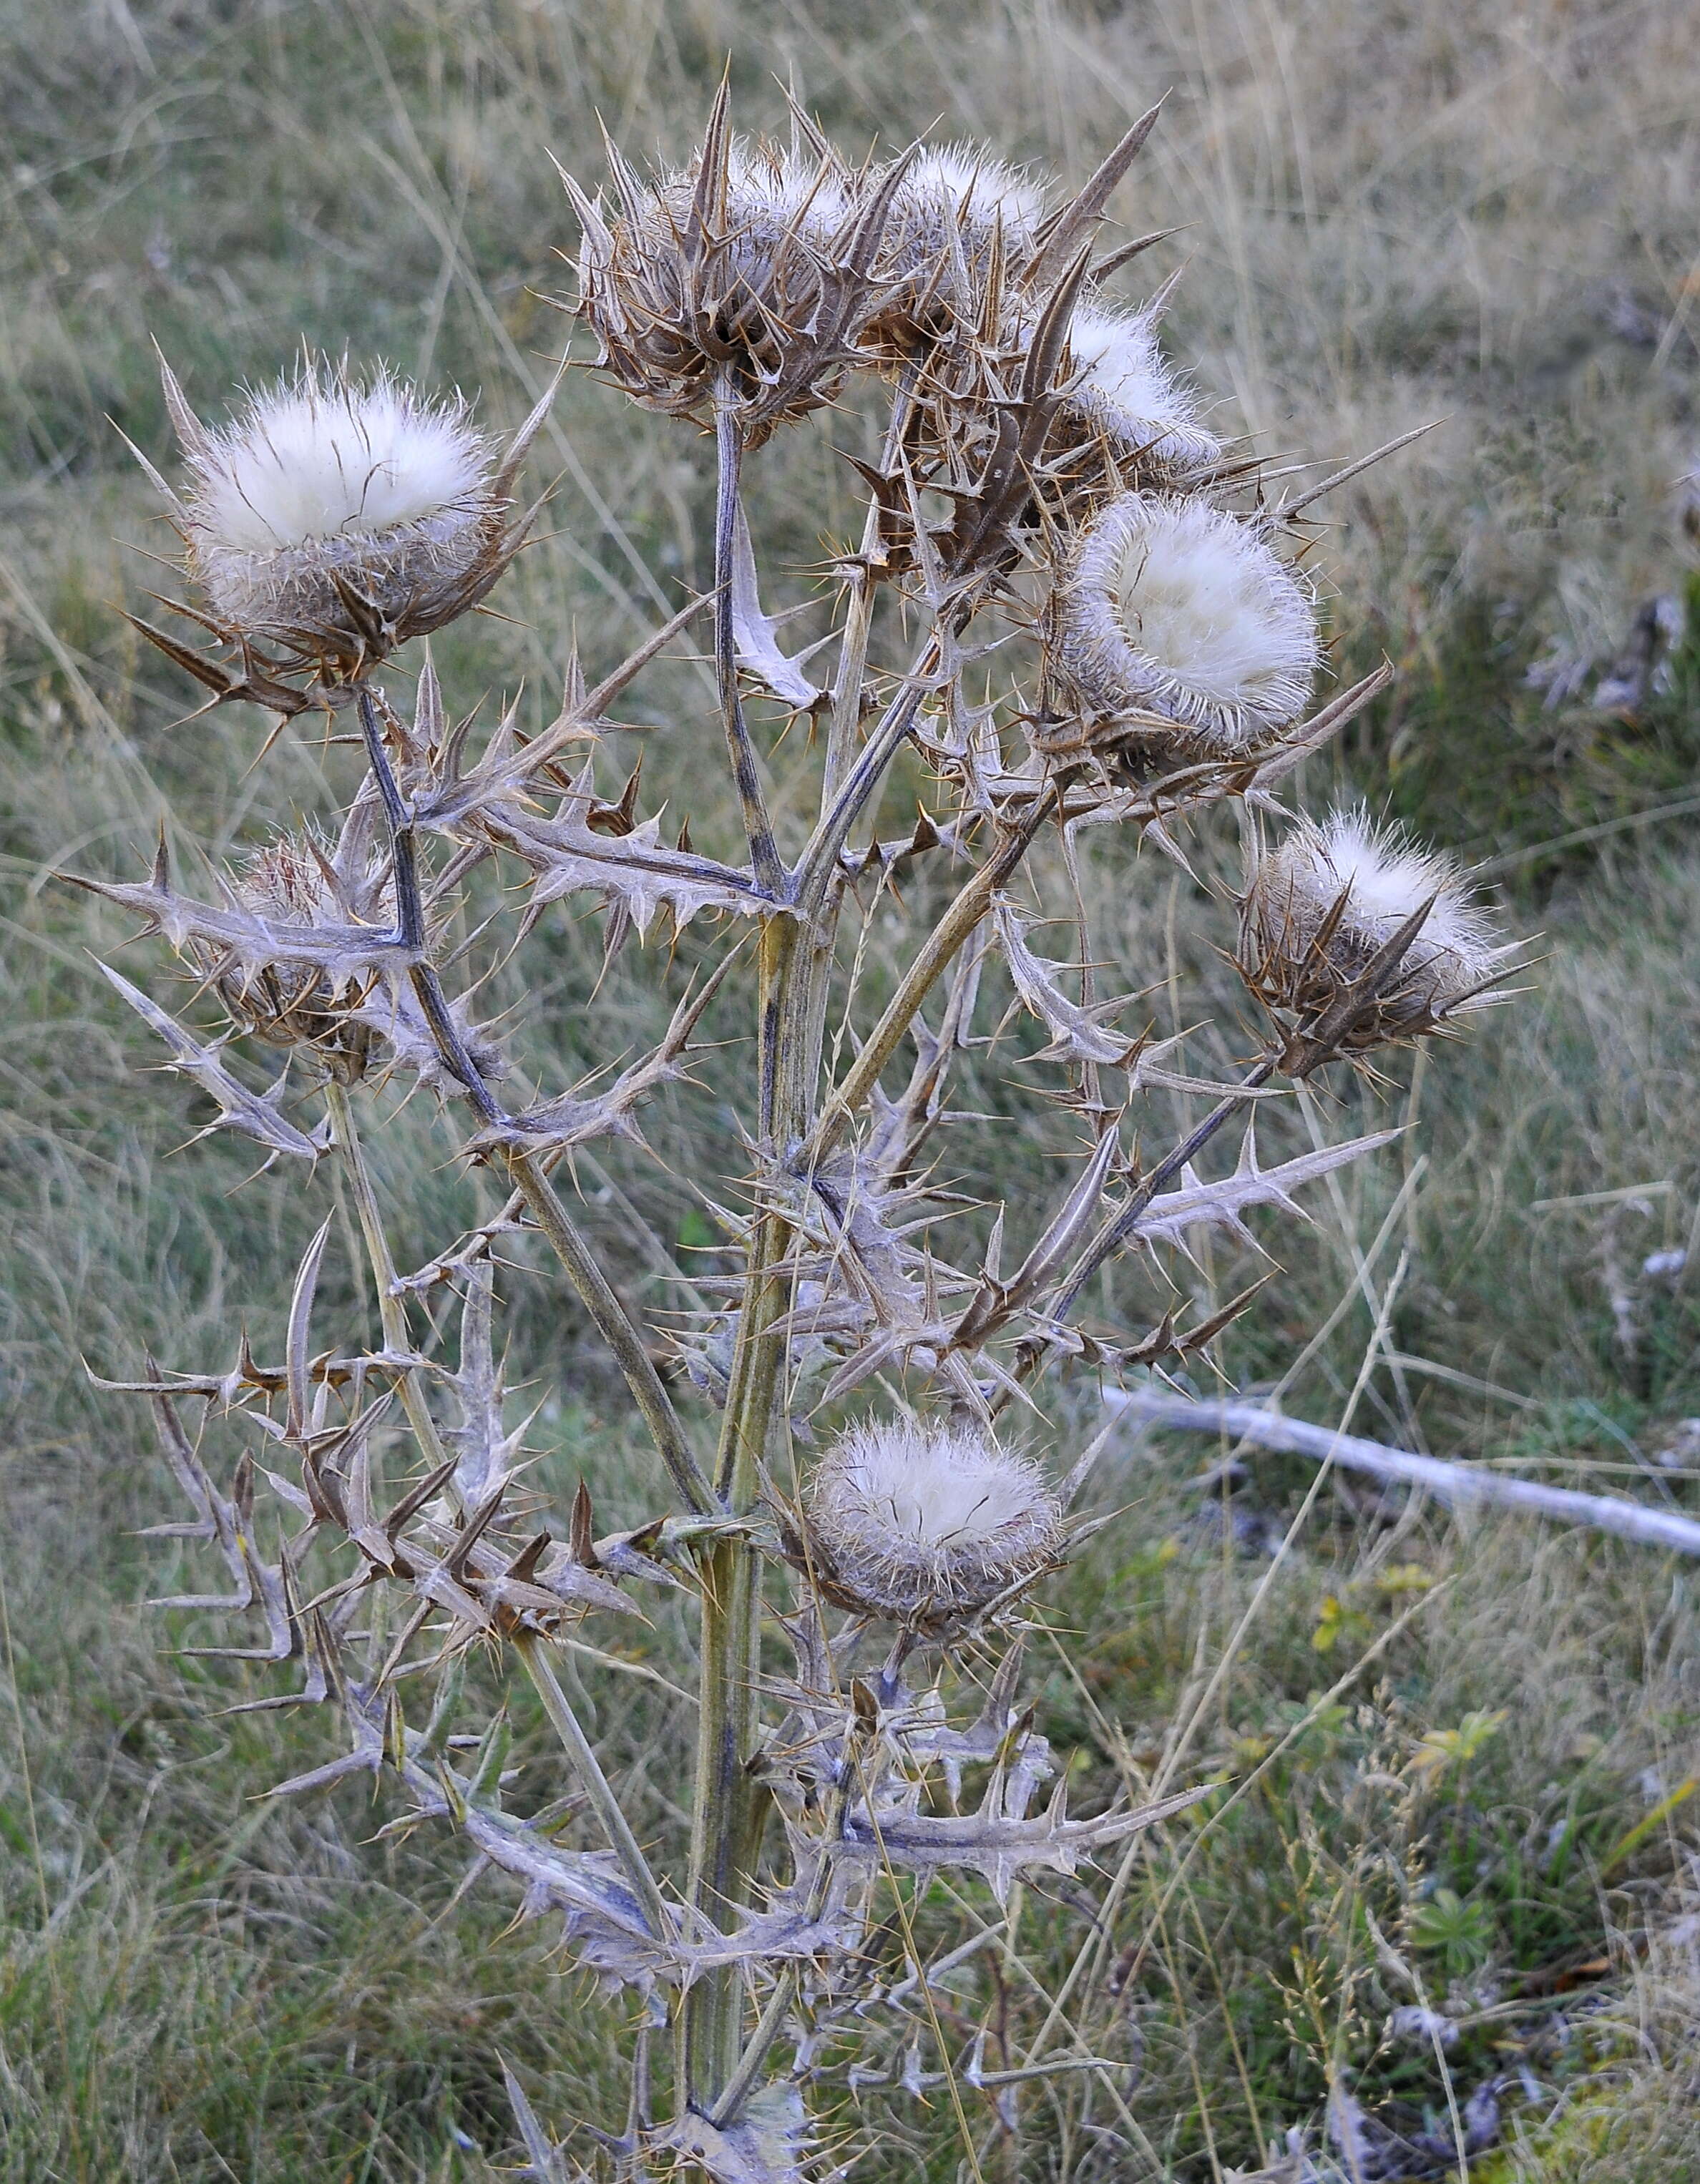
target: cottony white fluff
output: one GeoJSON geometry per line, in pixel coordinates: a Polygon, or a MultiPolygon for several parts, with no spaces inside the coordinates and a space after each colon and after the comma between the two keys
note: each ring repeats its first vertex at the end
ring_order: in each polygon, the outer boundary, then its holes
{"type": "Polygon", "coordinates": [[[254,394],[234,424],[210,433],[190,459],[192,517],[199,537],[219,551],[262,554],[351,535],[375,538],[405,527],[476,510],[493,465],[488,445],[472,426],[463,401],[435,404],[382,371],[366,387],[309,363],[294,379],[254,394]]]}
{"type": "Polygon", "coordinates": [[[1143,454],[1157,465],[1188,471],[1207,468],[1220,459],[1221,443],[1199,424],[1190,395],[1177,383],[1160,350],[1150,319],[1095,303],[1082,303],[1070,319],[1068,347],[1077,379],[1067,406],[1127,454],[1143,454]]]}
{"type": "Polygon", "coordinates": [[[1056,1550],[1061,1508],[1039,1468],[973,1429],[932,1427],[894,1421],[865,1424],[849,1431],[822,1460],[810,1483],[807,1499],[814,1541],[839,1589],[872,1611],[905,1618],[971,1611],[1044,1567],[1056,1550]]]}
{"type": "Polygon", "coordinates": [[[978,314],[995,237],[1000,237],[1005,257],[1018,265],[1031,254],[1045,214],[1044,191],[1034,179],[969,142],[924,148],[918,153],[898,186],[885,229],[883,272],[911,285],[910,305],[928,320],[971,319],[978,314]]]}
{"type": "Polygon", "coordinates": [[[1326,976],[1314,944],[1337,902],[1345,896],[1338,922],[1325,944],[1328,965],[1342,978],[1352,977],[1427,901],[1433,905],[1401,965],[1389,1003],[1394,1014],[1440,1015],[1459,1004],[1508,955],[1456,863],[1444,855],[1415,844],[1399,827],[1376,828],[1363,805],[1336,810],[1319,822],[1302,819],[1276,848],[1255,858],[1246,896],[1249,941],[1259,956],[1253,972],[1283,958],[1303,973],[1326,976]]]}
{"type": "Polygon", "coordinates": [[[967,141],[921,149],[907,171],[899,192],[899,203],[906,212],[956,224],[964,233],[988,242],[995,229],[1000,226],[1006,247],[1014,251],[1031,245],[1045,211],[1044,190],[1030,175],[993,156],[985,148],[967,141]]]}
{"type": "Polygon", "coordinates": [[[1313,603],[1286,567],[1244,523],[1202,501],[1131,493],[1112,502],[1086,530],[1058,594],[1058,662],[1087,705],[1101,714],[1153,711],[1185,728],[1205,750],[1226,755],[1256,745],[1294,719],[1308,699],[1318,659],[1313,603]]]}
{"type": "Polygon", "coordinates": [[[367,384],[311,360],[293,378],[254,393],[231,425],[203,432],[186,451],[189,477],[183,515],[196,571],[217,613],[239,629],[337,632],[345,616],[336,589],[338,578],[396,619],[424,592],[450,593],[489,552],[500,517],[493,488],[493,454],[460,399],[433,403],[382,370],[367,384]]]}
{"type": "Polygon", "coordinates": [[[819,248],[831,241],[842,228],[851,209],[848,178],[841,168],[831,163],[823,170],[818,157],[803,151],[740,141],[733,145],[727,162],[727,224],[731,231],[747,226],[768,234],[794,231],[819,248]]]}

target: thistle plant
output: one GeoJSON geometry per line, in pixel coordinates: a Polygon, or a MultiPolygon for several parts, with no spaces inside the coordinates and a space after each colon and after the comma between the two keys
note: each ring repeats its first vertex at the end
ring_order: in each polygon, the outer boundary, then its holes
{"type": "MultiPolygon", "coordinates": [[[[1262,1166],[1250,1117],[1270,1089],[1459,1026],[1496,992],[1508,959],[1460,874],[1350,811],[1296,818],[1282,794],[1389,674],[1325,694],[1304,509],[1207,431],[1157,343],[1163,296],[1135,309],[1109,285],[1157,237],[1101,251],[1106,209],[1156,118],[1142,120],[1073,197],[969,145],[853,164],[798,114],[784,144],[736,137],[722,93],[692,160],[647,178],[615,151],[605,194],[565,183],[582,232],[575,310],[610,387],[715,448],[714,582],[594,686],[573,666],[554,723],[527,738],[510,711],[485,733],[451,712],[427,652],[396,695],[400,649],[479,606],[527,535],[516,479],[544,405],[500,448],[461,403],[313,359],[209,426],[165,370],[181,480],[153,475],[182,543],[181,635],[142,625],[209,694],[301,723],[353,716],[365,762],[359,791],[323,827],[259,844],[200,895],[181,887],[164,853],[137,882],[85,881],[168,939],[198,989],[177,1013],[108,972],[232,1129],[353,1206],[370,1264],[382,1346],[327,1334],[315,1306],[330,1216],[293,1277],[283,1357],[136,1378],[192,1517],[165,1529],[220,1553],[231,1590],[174,1604],[257,1614],[265,1635],[236,1657],[294,1666],[293,1702],[334,1710],[348,1748],[285,1789],[382,1776],[401,1824],[451,1827],[640,2019],[627,2116],[587,2158],[621,2178],[702,2172],[724,2184],[803,2180],[854,2157],[844,2092],[895,2082],[978,2100],[1098,2059],[1061,2048],[998,2071],[942,2027],[935,1983],[983,1947],[1017,1881],[1079,1873],[1201,1794],[1182,1784],[1082,1815],[1020,1686],[1023,1642],[1045,1585],[1098,1522],[1075,1513],[1104,1435],[1058,1450],[1045,1427],[1106,1379],[1195,1357],[1250,1302],[1136,1332],[1093,1321],[1084,1301],[1112,1259],[1225,1231],[1387,1140],[1380,1131],[1262,1166]],[[1084,911],[1074,963],[1037,952],[1045,843],[1065,873],[1089,828],[1134,873],[1140,846],[1174,855],[1217,805],[1237,808],[1246,852],[1236,958],[1262,1028],[1237,1077],[1207,1078],[1095,994],[1084,911]],[[712,1029],[749,1047],[743,1169],[715,1179],[737,1266],[685,1328],[651,1325],[612,1279],[575,1199],[575,1150],[640,1128],[649,1096],[686,1070],[712,1029]],[[524,1430],[509,1427],[495,1329],[506,1247],[539,1237],[610,1356],[657,1459],[645,1521],[601,1535],[587,1492],[560,1508],[527,1482],[524,1430]],[[610,944],[659,941],[700,920],[712,940],[659,1043],[592,1090],[536,1084],[522,1007],[496,1036],[476,1015],[481,962],[571,897],[600,903],[610,944]],[[559,1641],[683,1586],[700,1613],[689,1841],[675,1859],[642,1842],[556,1669],[559,1641]],[[866,396],[879,408],[863,532],[819,580],[831,671],[784,652],[762,593],[744,493],[747,460],[815,410],[866,396]],[[743,853],[709,857],[598,782],[616,701],[648,664],[701,623],[716,703],[674,732],[722,742],[743,853]],[[965,1176],[941,1162],[961,1058],[1020,1013],[1034,1019],[1079,1149],[1051,1204],[982,1204],[953,1253],[965,1176]],[[362,1141],[391,1078],[420,1083],[464,1162],[497,1184],[484,1220],[405,1271],[362,1141]],[[948,877],[942,915],[911,922],[884,1006],[848,1060],[826,1036],[859,989],[855,905],[933,867],[948,877]],[[543,1802],[512,1794],[497,1721],[466,1718],[469,1648],[530,1679],[561,1745],[562,1775],[543,1802]],[[924,800],[912,827],[879,835],[881,796],[900,756],[924,800]],[[1155,1094],[1206,1095],[1204,1119],[1157,1156],[1155,1094]],[[954,1876],[993,1899],[978,1928],[934,1943],[954,1876]],[[222,1484],[202,1451],[207,1419],[229,1420],[250,1451],[222,1484]],[[456,1363],[429,1298],[459,1295],[456,1363]],[[1212,1179],[1196,1165],[1225,1131],[1238,1155],[1212,1179]]],[[[532,2175],[583,2176],[513,2086],[532,2175]]]]}

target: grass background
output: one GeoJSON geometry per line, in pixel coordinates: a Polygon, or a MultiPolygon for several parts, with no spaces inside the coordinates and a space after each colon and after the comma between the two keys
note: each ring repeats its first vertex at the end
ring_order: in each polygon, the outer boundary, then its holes
{"type": "MultiPolygon", "coordinates": [[[[1341,495],[1324,555],[1343,666],[1387,651],[1402,673],[1393,694],[1308,787],[1358,788],[1447,845],[1488,861],[1523,928],[1545,933],[1536,990],[1330,1129],[1410,1119],[1403,1145],[1318,1195],[1314,1229],[1272,1233],[1286,1275],[1222,1358],[1326,1420],[1569,1483],[1694,1501],[1679,1421],[1700,1411],[1699,1284],[1637,1283],[1637,1343],[1627,1356],[1613,1330],[1607,1262],[1683,1247],[1700,1217],[1695,1095],[1700,638],[1679,644],[1668,690],[1633,713],[1547,708],[1525,679],[1541,660],[1608,660],[1653,595],[1692,593],[1674,483],[1700,459],[1699,75],[1686,9],[1660,5],[1089,5],[1089,0],[0,0],[0,796],[3,807],[0,2178],[268,2181],[481,2178],[516,2159],[498,2053],[520,2068],[543,2113],[618,2122],[622,2012],[610,2012],[494,1889],[457,1899],[454,1846],[429,1834],[376,1840],[384,1819],[359,1791],[278,1811],[255,1793],[329,1750],[328,1730],[220,1711],[262,1676],[172,1653],[205,1626],[141,1604],[187,1575],[136,1528],[171,1516],[168,1484],[130,1409],[90,1390],[82,1360],[114,1376],[151,1345],[175,1364],[275,1345],[288,1270],[322,1214],[323,1183],[267,1179],[232,1147],[177,1150],[203,1118],[120,1016],[87,952],[125,929],[47,878],[56,867],[131,872],[164,822],[189,861],[229,852],[349,778],[344,755],[291,739],[253,766],[264,724],[234,710],[179,726],[186,693],[125,628],[116,603],[141,604],[159,532],[114,425],[168,460],[150,339],[215,410],[243,376],[263,377],[303,338],[480,388],[487,413],[512,421],[558,354],[562,325],[545,302],[571,237],[545,150],[591,172],[596,114],[630,148],[678,152],[727,55],[745,120],[778,122],[783,78],[849,147],[938,124],[1079,178],[1129,120],[1168,90],[1166,117],[1120,209],[1132,231],[1185,222],[1171,343],[1229,429],[1318,460],[1348,456],[1411,426],[1446,426],[1341,495]]],[[[1499,2087],[1505,2125],[1478,2184],[1700,2174],[1693,2040],[1700,2012],[1691,1864],[1697,1767],[1693,1574],[1644,1552],[1329,1490],[1260,1607],[1244,1647],[1196,1717],[1189,1764],[1257,1785],[1196,1837],[1179,1835],[1131,1869],[1102,1941],[1123,1974],[1080,2014],[1126,2067],[1123,2151],[1081,2131],[1081,2111],[1031,2099],[1012,2131],[986,2115],[973,2158],[985,2176],[1219,2178],[1314,2121],[1332,2084],[1446,2130],[1449,2102],[1499,2087]],[[1374,1935],[1469,2021],[1453,2048],[1382,2037],[1413,1992],[1374,1935]]],[[[1160,1443],[1120,1458],[1106,1491],[1125,1512],[1050,1599],[1062,1644],[1034,1651],[1044,1727],[1079,1747],[1084,1799],[1148,1768],[1187,1719],[1267,1567],[1235,1537],[1283,1525],[1310,1483],[1268,1458],[1225,1513],[1192,1485],[1198,1450],[1160,1443]]],[[[682,582],[700,582],[710,482],[703,448],[573,375],[540,450],[553,542],[527,554],[482,622],[438,648],[460,701],[518,690],[543,718],[575,636],[594,666],[627,645],[682,582]]],[[[660,1311],[682,1301],[660,1268],[709,1240],[678,1179],[735,1172],[734,1047],[707,1087],[660,1103],[659,1161],[586,1162],[591,1212],[626,1286],[660,1311]]],[[[545,1281],[516,1284],[516,1376],[538,1382],[540,1476],[563,1492],[586,1473],[608,1522],[653,1506],[598,1357],[545,1281]]],[[[1095,843],[1086,872],[1114,989],[1154,988],[1160,1011],[1215,1006],[1227,1053],[1235,1011],[1213,953],[1223,923],[1176,875],[1095,843]]],[[[595,932],[562,916],[539,934],[502,998],[530,997],[528,1053],[553,1081],[626,1051],[660,1006],[652,959],[623,958],[589,1010],[595,932]]],[[[761,512],[782,592],[857,521],[830,442],[855,425],[800,432],[763,460],[761,512]]],[[[655,1686],[586,1669],[646,1833],[679,1826],[669,1755],[689,1733],[655,1686]]],[[[688,810],[699,840],[727,816],[693,759],[700,681],[665,668],[641,686],[646,796],[688,810]]],[[[380,1179],[420,1257],[473,1203],[422,1110],[383,1142],[380,1179]]],[[[866,2175],[972,2176],[948,2114],[899,2099],[869,2103],[866,2175]]],[[[1060,1126],[986,1133],[984,1178],[1019,1206],[1043,1198],[1060,1126]]],[[[1034,1899],[1023,1914],[1036,1971],[1054,1986],[1079,1945],[1079,1909],[1034,1899]]],[[[995,1975],[1012,2054],[1045,2014],[1010,1967],[995,1975]]],[[[1129,1322],[1160,1293],[1130,1269],[1101,1301],[1129,1322]]],[[[683,1623],[660,1618],[644,1647],[662,1669],[688,1661],[683,1623]]],[[[326,1270],[326,1314],[363,1309],[347,1256],[326,1270]]],[[[1174,1269],[1202,1309],[1246,1271],[1174,1269]]],[[[987,1064],[967,1089],[993,1112],[1011,1109],[1006,1067],[987,1064]]],[[[516,1748],[543,1774],[540,1725],[515,1698],[516,1748]]],[[[1206,837],[1199,868],[1227,870],[1227,844],[1206,837]]]]}

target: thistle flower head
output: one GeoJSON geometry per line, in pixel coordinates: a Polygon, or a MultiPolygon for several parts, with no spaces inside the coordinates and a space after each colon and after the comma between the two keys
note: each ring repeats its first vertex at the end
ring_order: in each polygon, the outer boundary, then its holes
{"type": "Polygon", "coordinates": [[[371,1033],[350,1013],[365,1000],[371,982],[352,961],[360,943],[351,927],[384,917],[393,904],[386,866],[371,865],[350,888],[337,879],[333,846],[311,830],[280,835],[247,856],[226,878],[230,900],[270,930],[276,960],[233,961],[200,941],[193,950],[203,972],[212,976],[220,999],[241,1028],[275,1046],[310,1048],[333,1075],[349,1082],[364,1073],[371,1033]],[[314,961],[315,943],[315,935],[324,960],[314,961]],[[341,970],[326,967],[332,960],[344,963],[341,970]]]}
{"type": "Polygon", "coordinates": [[[185,453],[187,480],[177,509],[191,567],[218,624],[238,637],[280,648],[293,661],[315,663],[334,675],[358,672],[407,638],[438,628],[483,597],[519,543],[508,525],[507,474],[460,398],[434,402],[382,368],[366,381],[309,357],[293,376],[251,393],[231,422],[208,431],[193,420],[168,374],[167,392],[185,453]]]}
{"type": "Polygon", "coordinates": [[[1017,269],[1031,257],[1045,214],[1045,192],[1037,180],[970,142],[921,148],[910,160],[895,192],[886,230],[881,270],[896,286],[882,320],[900,334],[939,335],[955,323],[977,323],[995,248],[1000,248],[1006,262],[1017,269]]]}
{"type": "Polygon", "coordinates": [[[618,211],[610,222],[570,180],[567,186],[582,230],[577,309],[600,342],[599,365],[645,407],[709,423],[718,388],[728,383],[750,443],[830,399],[849,366],[864,361],[856,343],[881,292],[871,276],[887,209],[877,187],[863,188],[839,159],[731,136],[722,94],[695,159],[648,185],[615,154],[618,211]]]}
{"type": "Polygon", "coordinates": [[[1176,381],[1162,354],[1151,317],[1090,300],[1077,306],[1069,326],[1068,349],[1075,381],[1064,407],[1066,415],[1089,432],[1106,440],[1118,457],[1143,469],[1183,476],[1207,468],[1220,459],[1221,443],[1198,422],[1194,399],[1176,381]]]}
{"type": "Polygon", "coordinates": [[[1176,742],[1210,756],[1232,757],[1256,749],[1295,718],[1308,698],[1318,657],[1312,602],[1285,566],[1243,522],[1201,500],[1134,492],[1111,501],[1085,528],[1055,594],[1056,664],[1084,708],[1113,733],[1119,716],[1143,716],[1154,729],[1173,722],[1176,742]]]}
{"type": "Polygon", "coordinates": [[[811,1546],[833,1596],[869,1613],[934,1628],[975,1611],[1044,1568],[1054,1557],[1059,1538],[1061,1506],[1038,1468],[978,1430],[889,1421],[861,1424],[846,1433],[821,1460],[806,1492],[811,1546]]]}
{"type": "Polygon", "coordinates": [[[1376,828],[1363,805],[1335,811],[1318,822],[1302,818],[1276,847],[1253,854],[1242,899],[1238,958],[1242,972],[1259,997],[1302,1015],[1324,1009],[1363,976],[1377,955],[1426,903],[1428,913],[1375,1002],[1353,1030],[1346,1044],[1362,1048],[1433,1028],[1449,1016],[1488,1000],[1479,989],[1513,950],[1501,943],[1460,870],[1447,856],[1415,844],[1398,827],[1376,828]]]}

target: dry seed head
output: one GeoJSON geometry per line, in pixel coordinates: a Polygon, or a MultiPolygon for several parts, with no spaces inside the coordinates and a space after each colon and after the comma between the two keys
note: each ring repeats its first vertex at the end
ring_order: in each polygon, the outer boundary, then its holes
{"type": "Polygon", "coordinates": [[[1193,398],[1177,382],[1163,358],[1151,317],[1089,299],[1076,307],[1068,334],[1069,369],[1076,382],[1063,407],[1065,419],[1106,440],[1118,457],[1139,469],[1184,476],[1209,468],[1221,459],[1221,443],[1199,423],[1193,398]]]}
{"type": "Polygon", "coordinates": [[[1084,531],[1053,599],[1055,664],[1088,712],[1102,719],[1111,740],[1119,716],[1156,716],[1176,727],[1175,742],[1202,755],[1229,758],[1257,749],[1295,718],[1310,695],[1318,657],[1313,603],[1288,569],[1244,523],[1201,500],[1133,492],[1110,502],[1084,531]]]}
{"type": "Polygon", "coordinates": [[[347,674],[358,671],[407,638],[438,628],[482,598],[513,552],[506,498],[490,443],[475,429],[464,400],[432,401],[382,368],[367,382],[310,357],[293,377],[253,393],[231,424],[207,432],[178,412],[188,476],[180,509],[192,572],[219,621],[233,632],[347,674]]]}
{"type": "MultiPolygon", "coordinates": [[[[358,1078],[365,1068],[371,1041],[370,1030],[348,1013],[365,999],[369,981],[354,976],[338,976],[309,962],[277,961],[218,969],[205,943],[198,943],[194,952],[204,972],[218,970],[215,983],[220,999],[241,1028],[273,1045],[309,1047],[334,1075],[346,1082],[358,1078]]],[[[307,929],[349,926],[353,911],[379,920],[393,907],[393,893],[384,872],[370,870],[353,905],[342,900],[330,875],[331,845],[310,833],[281,835],[248,855],[230,877],[229,889],[237,905],[272,924],[307,929]]]]}
{"type": "Polygon", "coordinates": [[[599,365],[644,406],[708,424],[717,380],[729,369],[750,443],[830,399],[848,366],[862,360],[855,343],[880,292],[848,255],[867,198],[836,154],[820,159],[762,140],[728,139],[720,109],[696,160],[646,187],[621,160],[616,166],[622,211],[610,224],[572,187],[584,235],[578,267],[579,313],[599,338],[599,365]]]}
{"type": "Polygon", "coordinates": [[[1046,1567],[1054,1557],[1060,1536],[1061,1506],[1038,1467],[972,1427],[949,1428],[899,1421],[867,1422],[849,1430],[822,1459],[808,1485],[811,1546],[833,1595],[871,1613],[934,1626],[972,1613],[1046,1567]]]}
{"type": "Polygon", "coordinates": [[[1319,822],[1302,818],[1275,848],[1254,853],[1242,899],[1238,958],[1242,972],[1259,997],[1299,1013],[1319,1011],[1342,993],[1425,902],[1433,905],[1374,1008],[1354,1031],[1348,1043],[1361,1048],[1428,1029],[1458,1009],[1482,1005],[1488,997],[1477,990],[1513,951],[1501,943],[1463,874],[1449,857],[1413,844],[1398,827],[1376,828],[1363,805],[1335,811],[1319,822]]]}
{"type": "Polygon", "coordinates": [[[961,142],[917,151],[897,189],[885,232],[880,271],[896,288],[880,317],[884,329],[901,336],[941,333],[956,323],[977,325],[994,257],[1000,249],[1006,265],[1017,269],[1031,257],[1045,212],[1044,190],[1035,179],[972,142],[961,142]]]}

